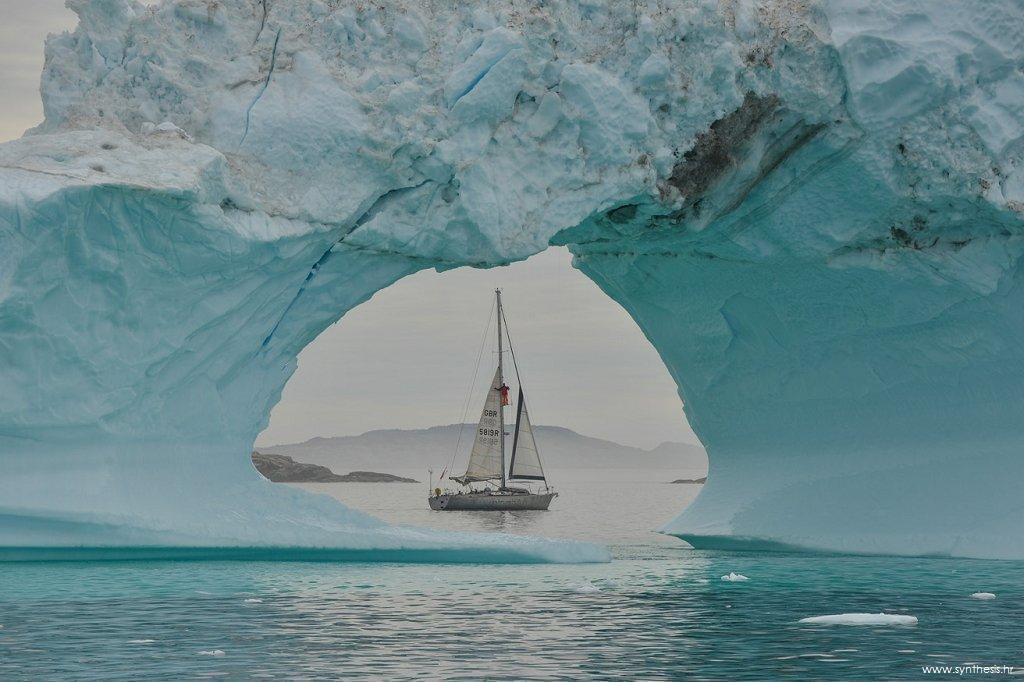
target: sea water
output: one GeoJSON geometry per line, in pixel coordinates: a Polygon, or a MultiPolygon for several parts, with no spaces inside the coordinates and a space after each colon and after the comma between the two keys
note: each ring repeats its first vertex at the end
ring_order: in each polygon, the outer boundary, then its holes
{"type": "Polygon", "coordinates": [[[579,538],[608,544],[615,558],[611,563],[584,565],[459,565],[210,561],[0,563],[0,679],[312,679],[717,679],[950,679],[980,674],[984,666],[1015,666],[1024,675],[1024,562],[695,551],[676,539],[651,532],[694,497],[700,486],[667,484],[646,473],[622,473],[604,480],[565,479],[549,512],[431,512],[426,506],[427,484],[309,484],[302,487],[331,495],[392,522],[445,528],[579,538]],[[819,625],[798,622],[803,618],[844,613],[915,615],[917,625],[819,625]],[[994,592],[996,599],[971,599],[976,592],[994,592]],[[746,581],[721,580],[731,572],[748,577],[746,581]]]}

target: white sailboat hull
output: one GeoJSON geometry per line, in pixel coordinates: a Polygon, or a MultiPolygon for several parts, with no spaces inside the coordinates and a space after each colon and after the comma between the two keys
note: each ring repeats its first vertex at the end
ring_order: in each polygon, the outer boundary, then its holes
{"type": "Polygon", "coordinates": [[[429,507],[434,511],[461,510],[486,511],[525,510],[547,510],[553,498],[557,496],[556,492],[539,493],[496,491],[459,493],[435,495],[428,498],[429,507]]]}

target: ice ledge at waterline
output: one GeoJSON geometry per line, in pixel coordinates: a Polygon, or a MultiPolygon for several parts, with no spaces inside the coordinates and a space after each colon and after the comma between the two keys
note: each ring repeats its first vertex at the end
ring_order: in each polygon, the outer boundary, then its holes
{"type": "Polygon", "coordinates": [[[665,530],[684,537],[825,550],[1023,557],[1024,424],[1024,239],[1023,21],[1020,3],[839,2],[547,3],[381,2],[358,6],[307,1],[138,2],[73,2],[82,20],[76,32],[50,37],[41,88],[46,119],[31,135],[0,147],[0,538],[3,545],[301,545],[367,549],[516,547],[517,557],[579,559],[569,545],[393,530],[329,500],[259,482],[248,456],[302,349],[324,328],[395,280],[423,268],[505,264],[557,243],[570,245],[578,267],[632,314],[665,360],[710,457],[710,478],[699,499],[665,530]]]}

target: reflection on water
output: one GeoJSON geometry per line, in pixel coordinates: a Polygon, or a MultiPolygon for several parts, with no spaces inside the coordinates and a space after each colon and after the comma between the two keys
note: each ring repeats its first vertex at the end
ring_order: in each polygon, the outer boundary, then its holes
{"type": "MultiPolygon", "coordinates": [[[[498,532],[582,540],[608,545],[620,555],[632,546],[658,546],[676,549],[683,545],[680,540],[658,534],[654,530],[674,517],[696,497],[702,486],[651,481],[652,472],[622,470],[595,480],[581,480],[572,472],[555,472],[553,476],[559,496],[554,499],[549,511],[480,512],[476,511],[431,511],[425,502],[429,492],[426,484],[338,484],[299,484],[305,489],[333,496],[351,506],[370,513],[392,523],[462,531],[498,532]]],[[[405,476],[415,477],[418,472],[399,472],[405,476]]],[[[662,477],[671,481],[670,471],[662,477]]]]}
{"type": "Polygon", "coordinates": [[[541,512],[526,510],[521,511],[502,511],[486,514],[486,517],[480,519],[481,523],[481,530],[488,532],[515,532],[516,529],[523,528],[529,528],[535,524],[536,516],[541,512]]]}
{"type": "Polygon", "coordinates": [[[239,562],[145,562],[0,564],[0,676],[1,680],[255,678],[296,679],[716,679],[922,679],[921,665],[1024,664],[1024,563],[1008,562],[698,552],[649,531],[694,492],[663,484],[592,485],[565,485],[551,512],[462,513],[425,510],[426,486],[396,486],[392,493],[373,485],[341,484],[333,493],[395,522],[454,528],[576,537],[611,544],[616,559],[609,564],[500,566],[239,562]],[[834,612],[885,612],[914,614],[921,622],[913,627],[833,627],[798,624],[800,618],[834,612]],[[733,571],[749,576],[749,582],[724,582],[719,577],[733,571]],[[969,599],[979,589],[997,593],[994,602],[969,599]]]}

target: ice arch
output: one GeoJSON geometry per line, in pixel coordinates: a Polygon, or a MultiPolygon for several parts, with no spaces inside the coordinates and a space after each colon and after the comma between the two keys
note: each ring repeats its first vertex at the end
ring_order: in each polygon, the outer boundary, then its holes
{"type": "Polygon", "coordinates": [[[1024,322],[1022,280],[1024,12],[1012,1],[942,7],[926,2],[473,3],[387,1],[371,5],[313,0],[169,0],[151,9],[129,0],[74,2],[82,22],[74,33],[49,38],[42,87],[46,119],[32,134],[0,148],[0,545],[303,545],[431,558],[436,550],[475,558],[579,560],[604,556],[592,547],[391,529],[327,501],[262,483],[247,464],[249,448],[292,370],[298,351],[344,311],[418,268],[500,264],[525,257],[554,243],[571,245],[579,267],[636,317],[676,379],[711,460],[711,481],[697,503],[665,529],[701,546],[782,546],[845,551],[1024,557],[1019,481],[1024,477],[1024,322]]]}

